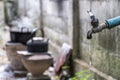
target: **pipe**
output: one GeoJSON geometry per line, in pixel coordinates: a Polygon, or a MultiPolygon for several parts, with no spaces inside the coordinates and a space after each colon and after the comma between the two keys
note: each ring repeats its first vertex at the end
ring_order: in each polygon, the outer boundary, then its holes
{"type": "Polygon", "coordinates": [[[106,22],[101,24],[98,26],[94,27],[94,24],[93,26],[92,24],[93,28],[87,32],[87,39],[92,39],[92,34],[95,33],[101,32],[102,30],[107,29],[111,29],[119,25],[120,25],[120,16],[107,20],[106,21],[106,22]]]}
{"type": "Polygon", "coordinates": [[[107,25],[108,23],[108,28],[110,29],[115,27],[119,25],[120,25],[120,16],[107,20],[106,21],[107,25]]]}
{"type": "Polygon", "coordinates": [[[92,34],[95,33],[101,32],[102,30],[108,28],[107,24],[105,23],[100,24],[98,27],[93,28],[87,32],[87,39],[92,39],[92,34]]]}

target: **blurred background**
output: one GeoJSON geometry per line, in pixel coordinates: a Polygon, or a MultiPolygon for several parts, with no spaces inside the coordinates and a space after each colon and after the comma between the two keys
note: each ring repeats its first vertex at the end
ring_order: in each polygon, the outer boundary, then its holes
{"type": "MultiPolygon", "coordinates": [[[[74,60],[75,72],[82,71],[80,70],[86,67],[82,67],[80,63],[75,61],[76,59],[79,60],[77,61],[82,60],[89,65],[90,65],[104,73],[113,77],[117,79],[118,80],[120,80],[120,52],[120,34],[119,36],[120,30],[120,25],[115,28],[109,30],[107,29],[99,33],[93,35],[93,39],[89,40],[86,38],[88,30],[92,29],[90,22],[90,18],[87,12],[87,10],[91,9],[95,16],[99,19],[99,23],[101,23],[106,22],[104,21],[120,15],[120,9],[119,11],[120,5],[120,0],[7,0],[3,1],[1,0],[0,3],[0,55],[0,65],[6,64],[7,60],[5,52],[5,43],[10,40],[9,33],[9,29],[18,27],[16,28],[26,27],[33,28],[38,27],[43,29],[46,37],[50,39],[50,43],[49,47],[50,51],[52,51],[55,56],[57,56],[58,51],[64,42],[67,43],[72,46],[73,50],[73,53],[75,57],[74,60]],[[79,3],[74,3],[77,2],[79,3]]],[[[94,73],[94,71],[92,71],[96,80],[105,80],[98,74],[94,73]]]]}

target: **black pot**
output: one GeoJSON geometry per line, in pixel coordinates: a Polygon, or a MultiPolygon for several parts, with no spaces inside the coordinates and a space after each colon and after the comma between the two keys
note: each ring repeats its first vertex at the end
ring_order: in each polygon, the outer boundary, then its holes
{"type": "Polygon", "coordinates": [[[50,40],[46,39],[39,37],[40,38],[37,37],[35,38],[33,38],[27,42],[27,48],[28,52],[32,52],[36,53],[47,52],[48,50],[48,41],[50,40]]]}
{"type": "Polygon", "coordinates": [[[17,42],[21,43],[26,44],[26,42],[30,39],[35,36],[35,31],[36,33],[37,28],[32,30],[33,31],[29,31],[27,27],[26,30],[27,28],[27,31],[23,31],[24,29],[25,28],[21,28],[18,32],[18,30],[14,30],[10,31],[10,34],[11,42],[17,42]]]}

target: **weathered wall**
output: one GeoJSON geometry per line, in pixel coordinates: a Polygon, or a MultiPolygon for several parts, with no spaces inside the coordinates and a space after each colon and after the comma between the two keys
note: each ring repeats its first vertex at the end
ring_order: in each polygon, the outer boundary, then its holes
{"type": "MultiPolygon", "coordinates": [[[[118,79],[119,80],[120,78],[120,66],[119,61],[120,61],[119,57],[120,57],[119,51],[120,47],[120,36],[119,34],[120,30],[120,26],[117,27],[111,30],[105,30],[102,32],[98,34],[94,34],[92,40],[87,40],[86,37],[87,31],[91,28],[90,23],[90,19],[88,13],[87,15],[87,10],[91,9],[90,8],[90,1],[91,1],[91,8],[93,13],[99,18],[100,22],[100,23],[105,22],[106,19],[109,19],[113,17],[118,16],[120,15],[119,7],[120,3],[120,0],[82,0],[78,0],[81,2],[79,3],[80,9],[80,28],[79,26],[80,32],[80,38],[80,42],[77,42],[73,44],[80,45],[80,55],[82,55],[82,59],[88,63],[94,66],[98,69],[105,73],[110,75],[118,79]]],[[[55,54],[57,54],[59,49],[61,45],[65,42],[71,45],[72,47],[72,35],[73,31],[72,22],[72,0],[43,0],[43,17],[45,36],[46,37],[50,39],[50,45],[49,50],[53,52],[55,54]]],[[[24,17],[26,16],[29,18],[33,18],[32,22],[33,21],[38,19],[37,24],[39,24],[39,17],[40,19],[39,12],[40,14],[39,9],[41,7],[37,7],[39,6],[39,0],[35,0],[35,2],[32,0],[33,2],[33,4],[29,3],[30,0],[19,0],[18,14],[24,17]],[[24,1],[25,1],[29,2],[25,5],[20,4],[22,3],[24,4],[24,1]],[[33,5],[32,8],[32,10],[30,6],[27,5],[33,5]]],[[[79,64],[78,63],[76,69],[80,68],[79,64]]]]}
{"type": "Polygon", "coordinates": [[[50,45],[49,49],[54,53],[58,53],[59,50],[62,44],[65,42],[71,45],[72,45],[72,10],[71,10],[72,8],[71,3],[72,5],[72,0],[44,0],[43,3],[43,11],[44,19],[43,17],[44,23],[44,27],[46,38],[47,36],[50,40],[50,45]],[[46,5],[47,3],[47,7],[46,5]]]}
{"type": "MultiPolygon", "coordinates": [[[[45,36],[49,38],[50,40],[50,51],[51,49],[53,53],[59,52],[58,51],[58,50],[64,42],[65,42],[72,45],[72,8],[71,3],[72,5],[72,0],[42,0],[42,2],[41,4],[43,5],[42,9],[43,19],[42,19],[43,21],[45,33],[45,36]]],[[[17,12],[17,16],[14,14],[13,9],[15,8],[12,8],[12,11],[10,7],[8,7],[8,13],[12,13],[10,14],[12,15],[8,14],[9,16],[14,15],[15,18],[15,16],[18,18],[11,20],[12,24],[16,27],[23,27],[23,26],[27,27],[31,27],[35,26],[39,27],[40,26],[41,14],[40,16],[41,12],[40,1],[38,0],[18,0],[15,2],[19,5],[16,5],[17,9],[16,14],[17,12]]],[[[15,6],[15,4],[8,3],[5,5],[10,5],[15,6]]]]}
{"type": "Polygon", "coordinates": [[[9,39],[8,35],[10,34],[6,31],[4,31],[4,25],[5,27],[4,18],[4,5],[3,1],[0,1],[0,60],[1,58],[0,66],[1,64],[1,63],[5,63],[7,59],[6,60],[6,56],[1,56],[4,55],[5,55],[5,50],[4,52],[3,48],[5,45],[5,44],[9,39]]]}
{"type": "Polygon", "coordinates": [[[3,13],[4,9],[3,11],[4,8],[2,7],[4,6],[2,1],[0,1],[0,25],[4,23],[4,18],[3,13]]]}
{"type": "Polygon", "coordinates": [[[12,26],[17,27],[32,27],[39,26],[40,18],[40,5],[39,7],[40,0],[12,0],[10,3],[9,0],[4,0],[5,4],[5,18],[6,24],[11,25],[12,23],[12,26]]]}
{"type": "Polygon", "coordinates": [[[119,36],[120,30],[120,26],[117,27],[113,29],[109,30],[105,30],[99,33],[100,34],[95,34],[93,35],[93,39],[89,40],[86,39],[87,35],[86,35],[88,30],[91,29],[90,20],[89,16],[87,12],[90,8],[90,4],[91,6],[92,11],[99,19],[100,23],[105,22],[105,20],[115,17],[120,15],[119,4],[120,6],[120,1],[118,0],[85,0],[79,0],[80,2],[80,30],[80,41],[81,41],[79,45],[80,45],[81,49],[80,54],[81,54],[83,59],[89,64],[93,65],[94,66],[98,69],[105,73],[114,77],[115,78],[120,79],[120,62],[119,64],[120,58],[120,52],[119,54],[120,46],[120,34],[119,36]]]}
{"type": "Polygon", "coordinates": [[[40,0],[18,0],[18,16],[19,14],[18,26],[21,27],[25,26],[28,27],[35,27],[35,26],[39,27],[40,17],[40,7],[39,3],[40,5],[40,0]]]}
{"type": "MultiPolygon", "coordinates": [[[[75,42],[80,44],[77,45],[80,45],[80,54],[82,55],[82,59],[88,63],[89,64],[91,64],[98,69],[105,73],[114,77],[118,79],[120,79],[120,78],[118,75],[120,74],[119,67],[120,69],[119,60],[119,50],[120,46],[119,45],[120,41],[119,36],[119,27],[115,28],[111,30],[105,30],[102,32],[98,34],[94,34],[92,40],[87,40],[86,37],[87,31],[91,28],[90,23],[90,19],[88,13],[87,15],[87,10],[89,10],[91,5],[91,8],[94,14],[99,18],[100,22],[100,23],[105,22],[106,19],[109,19],[116,16],[119,16],[120,13],[119,8],[120,3],[119,0],[92,0],[92,1],[90,5],[90,1],[84,0],[79,0],[80,2],[80,29],[80,42],[75,42]]],[[[72,47],[72,33],[73,29],[72,24],[72,0],[44,0],[43,3],[43,18],[44,24],[45,36],[50,39],[50,45],[49,49],[55,54],[57,55],[59,49],[61,45],[65,42],[71,45],[72,47]],[[60,1],[62,2],[59,2],[60,1]]],[[[78,33],[77,31],[76,33],[78,33]]],[[[78,63],[77,65],[79,65],[78,63]]],[[[80,66],[79,67],[80,69],[80,66]]],[[[78,68],[77,69],[78,71],[78,68]]]]}

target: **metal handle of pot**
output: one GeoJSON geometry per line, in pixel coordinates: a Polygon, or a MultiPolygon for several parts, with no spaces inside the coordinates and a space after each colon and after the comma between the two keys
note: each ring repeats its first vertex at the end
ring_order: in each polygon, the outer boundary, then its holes
{"type": "Polygon", "coordinates": [[[47,40],[47,44],[49,41],[49,37],[47,40]]]}
{"type": "Polygon", "coordinates": [[[27,38],[31,38],[39,28],[34,28],[36,29],[33,29],[29,37],[27,38]]]}

